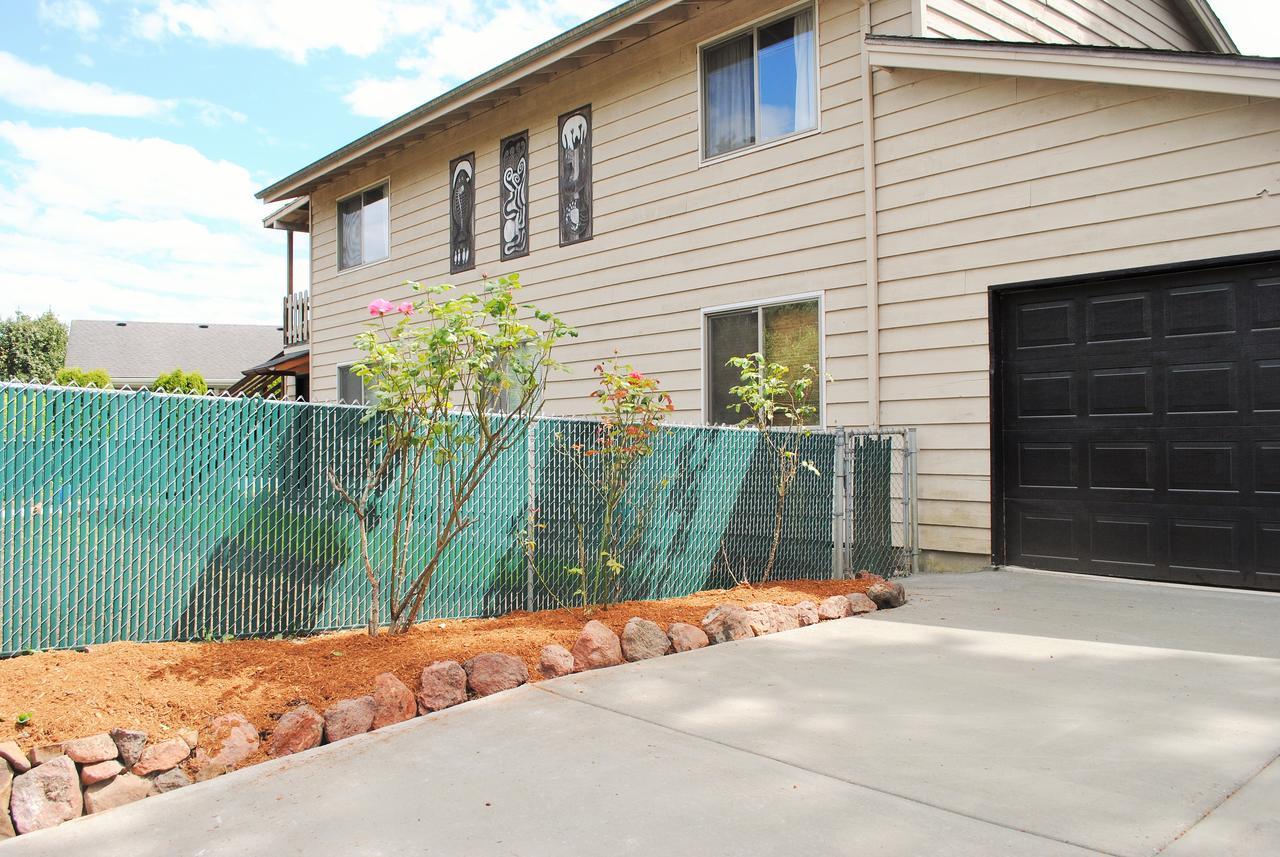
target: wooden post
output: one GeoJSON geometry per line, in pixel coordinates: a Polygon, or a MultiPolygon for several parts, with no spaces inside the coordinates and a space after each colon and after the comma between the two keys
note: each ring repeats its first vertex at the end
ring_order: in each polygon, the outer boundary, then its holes
{"type": "Polygon", "coordinates": [[[291,297],[294,292],[294,231],[291,229],[286,230],[287,240],[287,295],[291,297]]]}

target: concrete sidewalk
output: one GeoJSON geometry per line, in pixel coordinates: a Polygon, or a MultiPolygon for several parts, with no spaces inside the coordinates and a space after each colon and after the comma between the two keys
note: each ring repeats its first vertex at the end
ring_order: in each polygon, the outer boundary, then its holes
{"type": "Polygon", "coordinates": [[[912,602],[896,611],[538,684],[231,775],[0,845],[0,855],[395,855],[754,854],[947,855],[1153,855],[1223,857],[1280,853],[1280,762],[1279,597],[1019,573],[993,573],[908,579],[912,602]]]}

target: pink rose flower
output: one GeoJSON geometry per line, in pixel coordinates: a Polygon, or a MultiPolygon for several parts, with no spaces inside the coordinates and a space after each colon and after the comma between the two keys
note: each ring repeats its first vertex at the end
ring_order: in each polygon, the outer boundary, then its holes
{"type": "Polygon", "coordinates": [[[396,308],[398,312],[407,316],[413,314],[415,307],[412,301],[402,301],[396,308]]]}
{"type": "Polygon", "coordinates": [[[396,307],[389,301],[383,298],[374,299],[369,305],[368,310],[371,316],[383,316],[392,311],[396,307]]]}

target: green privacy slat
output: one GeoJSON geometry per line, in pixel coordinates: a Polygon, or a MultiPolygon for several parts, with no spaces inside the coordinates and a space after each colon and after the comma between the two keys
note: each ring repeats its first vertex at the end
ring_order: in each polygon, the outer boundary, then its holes
{"type": "MultiPolygon", "coordinates": [[[[360,407],[0,384],[0,654],[123,640],[146,641],[309,632],[363,626],[368,611],[356,521],[326,481],[330,467],[349,484],[357,482],[375,423],[363,421],[360,407]]],[[[626,549],[620,591],[624,598],[667,598],[758,577],[769,547],[776,500],[772,461],[757,435],[748,430],[673,426],[662,430],[653,454],[639,463],[619,513],[625,528],[644,520],[641,537],[626,549]]],[[[601,511],[587,472],[571,466],[568,448],[597,429],[590,420],[542,419],[495,464],[465,510],[476,521],[451,545],[434,579],[421,618],[487,616],[572,602],[577,581],[565,571],[578,563],[576,527],[597,524],[601,511]],[[532,552],[525,547],[531,508],[538,523],[532,552]]],[[[832,489],[839,472],[851,466],[848,439],[833,431],[801,437],[801,453],[820,473],[801,472],[791,492],[774,577],[827,577],[832,573],[833,523],[850,492],[832,489]]],[[[896,459],[874,438],[861,438],[852,510],[874,524],[854,540],[867,559],[894,563],[895,537],[887,530],[901,492],[890,486],[896,459]]],[[[375,568],[390,566],[390,511],[382,508],[370,535],[375,568]]],[[[421,521],[427,521],[436,494],[426,469],[413,490],[421,521]]],[[[413,563],[425,562],[427,538],[416,538],[409,551],[413,563]]]]}

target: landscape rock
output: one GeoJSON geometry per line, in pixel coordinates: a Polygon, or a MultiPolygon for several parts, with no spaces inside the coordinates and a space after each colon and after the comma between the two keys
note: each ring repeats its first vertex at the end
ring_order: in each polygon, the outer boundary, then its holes
{"type": "Polygon", "coordinates": [[[184,740],[193,751],[198,747],[198,734],[197,730],[189,728],[181,728],[177,730],[178,736],[184,740]]]}
{"type": "Polygon", "coordinates": [[[143,751],[139,760],[132,768],[132,772],[140,776],[144,776],[165,771],[173,768],[185,761],[190,754],[190,749],[182,739],[174,737],[146,747],[143,751]]]}
{"type": "Polygon", "coordinates": [[[12,769],[14,773],[19,774],[24,773],[30,769],[31,765],[27,755],[23,752],[15,741],[0,742],[0,756],[12,769]]]}
{"type": "Polygon", "coordinates": [[[340,701],[326,709],[323,716],[324,722],[324,738],[327,743],[333,743],[350,737],[368,732],[372,725],[376,707],[372,696],[363,696],[357,698],[340,701]]]}
{"type": "Polygon", "coordinates": [[[847,597],[842,595],[833,595],[823,600],[818,606],[818,615],[821,620],[830,620],[844,618],[852,615],[852,607],[847,597]]]}
{"type": "Polygon", "coordinates": [[[799,621],[792,610],[772,602],[758,602],[750,605],[745,609],[748,615],[748,623],[756,636],[761,636],[799,628],[799,621]]]}
{"type": "Polygon", "coordinates": [[[866,594],[875,602],[878,608],[885,609],[900,607],[906,602],[905,590],[901,583],[894,581],[883,581],[871,585],[868,589],[866,594]]]}
{"type": "Polygon", "coordinates": [[[154,793],[165,793],[191,784],[192,780],[182,769],[172,769],[151,779],[154,793]]]}
{"type": "Polygon", "coordinates": [[[791,608],[795,616],[800,627],[804,627],[819,623],[818,607],[814,602],[806,600],[795,605],[791,608]]]}
{"type": "Polygon", "coordinates": [[[9,810],[14,772],[7,760],[0,759],[0,841],[17,835],[13,825],[9,810]]]}
{"type": "Polygon", "coordinates": [[[631,662],[663,656],[672,650],[672,643],[666,632],[655,622],[638,617],[632,617],[625,625],[621,638],[621,647],[624,659],[631,662]]]}
{"type": "Polygon", "coordinates": [[[701,622],[702,629],[708,637],[710,642],[714,644],[750,638],[755,635],[751,625],[751,617],[745,609],[739,606],[730,604],[722,604],[709,611],[701,622]]]}
{"type": "MultiPolygon", "coordinates": [[[[259,746],[258,730],[240,713],[227,713],[213,719],[205,736],[205,743],[196,750],[196,763],[199,768],[230,770],[256,752],[259,746]]],[[[180,741],[187,747],[186,738],[170,739],[180,741]]]]}
{"type": "Polygon", "coordinates": [[[117,748],[119,758],[126,768],[131,768],[139,761],[146,746],[149,734],[140,730],[120,728],[114,728],[109,733],[117,748]]]}
{"type": "Polygon", "coordinates": [[[674,651],[678,653],[706,647],[710,644],[708,636],[702,629],[688,623],[676,622],[669,625],[668,634],[674,651]]]}
{"type": "Polygon", "coordinates": [[[524,661],[508,653],[482,653],[462,663],[467,676],[468,687],[478,697],[482,697],[506,690],[512,689],[528,682],[528,671],[524,661]]]}
{"type": "Polygon", "coordinates": [[[274,757],[292,754],[313,748],[320,745],[323,735],[324,719],[312,706],[304,704],[297,707],[284,714],[279,720],[268,742],[267,752],[274,757]]]}
{"type": "Polygon", "coordinates": [[[56,744],[33,748],[28,754],[30,767],[38,766],[57,757],[65,755],[61,744],[56,744]]]}
{"type": "Polygon", "coordinates": [[[83,765],[90,765],[100,762],[116,759],[118,755],[118,750],[114,741],[106,732],[95,735],[62,743],[63,753],[73,761],[83,765]]]}
{"type": "Polygon", "coordinates": [[[17,833],[21,834],[52,827],[81,815],[83,811],[83,800],[75,764],[66,755],[59,755],[14,778],[11,789],[10,807],[13,823],[17,833]]]}
{"type": "Polygon", "coordinates": [[[113,759],[96,763],[82,767],[80,771],[80,780],[83,785],[88,786],[111,779],[124,771],[124,766],[118,761],[113,759]]]}
{"type": "Polygon", "coordinates": [[[375,710],[372,728],[376,729],[413,718],[418,713],[414,693],[394,674],[387,672],[379,675],[375,678],[373,695],[375,710]]]}
{"type": "Polygon", "coordinates": [[[131,773],[125,773],[106,782],[101,782],[84,789],[84,809],[87,815],[108,810],[145,798],[153,793],[152,781],[131,773]]]}
{"type": "Polygon", "coordinates": [[[572,650],[575,671],[582,671],[618,665],[624,662],[620,639],[612,630],[597,620],[591,620],[584,627],[572,650]]]}
{"type": "Polygon", "coordinates": [[[555,678],[572,673],[574,668],[574,661],[572,653],[568,649],[558,644],[550,644],[542,648],[539,661],[538,669],[543,678],[555,678]]]}
{"type": "Polygon", "coordinates": [[[425,714],[444,709],[466,701],[467,676],[461,665],[451,660],[441,660],[431,664],[422,670],[417,700],[419,714],[425,714]]]}
{"type": "Polygon", "coordinates": [[[860,615],[872,612],[878,609],[877,604],[864,593],[856,592],[845,596],[850,603],[851,615],[860,615]]]}

